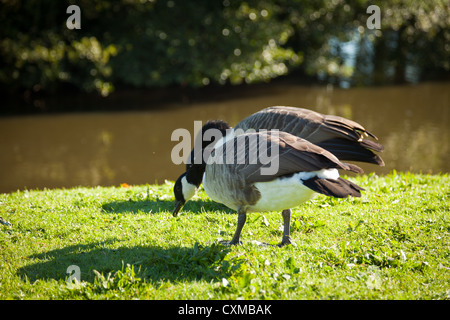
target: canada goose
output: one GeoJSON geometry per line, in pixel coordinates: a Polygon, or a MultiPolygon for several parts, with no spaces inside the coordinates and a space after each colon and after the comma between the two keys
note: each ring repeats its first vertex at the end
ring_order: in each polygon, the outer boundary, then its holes
{"type": "MultiPolygon", "coordinates": [[[[238,212],[238,221],[236,231],[231,241],[225,243],[230,245],[239,244],[240,235],[246,220],[246,212],[282,210],[284,228],[282,240],[280,245],[290,244],[290,224],[291,208],[297,206],[311,198],[316,192],[331,196],[343,198],[349,196],[359,197],[362,188],[351,182],[339,177],[338,169],[347,170],[362,173],[359,167],[340,162],[333,154],[318,146],[308,141],[285,132],[277,132],[269,131],[265,133],[247,133],[216,144],[205,164],[203,179],[204,188],[209,197],[213,200],[224,204],[238,212]],[[258,154],[264,145],[271,152],[277,151],[270,160],[265,162],[259,159],[253,164],[248,160],[253,154],[258,154]],[[278,164],[276,172],[268,175],[263,173],[261,169],[270,167],[275,160],[278,164]],[[229,150],[232,150],[233,162],[229,163],[225,162],[229,150]],[[236,146],[243,146],[243,152],[236,152],[236,146]]],[[[177,201],[182,204],[191,194],[186,193],[185,183],[188,178],[184,175],[177,180],[174,190],[177,201]]]]}
{"type": "MultiPolygon", "coordinates": [[[[281,106],[266,108],[240,121],[227,137],[229,139],[250,129],[260,130],[264,129],[268,130],[277,129],[294,135],[307,140],[321,147],[335,155],[339,159],[345,161],[355,161],[371,163],[384,166],[384,161],[372,151],[383,152],[383,146],[372,140],[364,139],[369,136],[377,140],[376,136],[371,133],[358,123],[342,117],[331,115],[324,115],[309,109],[281,106]]],[[[217,141],[207,141],[201,140],[201,148],[198,148],[199,154],[194,153],[195,149],[191,152],[186,168],[186,172],[179,177],[181,187],[185,194],[185,202],[193,197],[202,179],[205,167],[204,159],[197,164],[194,158],[203,156],[203,149],[210,147],[217,141]]],[[[225,121],[216,120],[205,124],[199,137],[201,138],[208,129],[214,128],[220,130],[224,136],[227,129],[231,129],[225,121]]],[[[175,217],[184,204],[176,201],[176,207],[173,213],[175,217]]]]}

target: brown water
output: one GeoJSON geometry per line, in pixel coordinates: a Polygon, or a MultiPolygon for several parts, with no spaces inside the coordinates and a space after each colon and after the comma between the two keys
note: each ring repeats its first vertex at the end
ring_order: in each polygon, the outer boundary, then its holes
{"type": "Polygon", "coordinates": [[[194,135],[194,120],[223,119],[234,125],[247,116],[265,107],[275,105],[286,105],[309,108],[323,113],[340,115],[357,121],[377,136],[386,149],[381,155],[387,165],[383,168],[372,165],[362,166],[367,173],[385,174],[393,170],[429,173],[450,172],[450,82],[402,86],[343,89],[328,87],[305,87],[294,85],[271,86],[252,96],[191,104],[180,104],[152,111],[138,112],[88,113],[10,117],[0,118],[0,192],[8,192],[25,189],[85,186],[131,184],[162,183],[166,180],[175,180],[183,171],[185,165],[174,165],[171,160],[171,150],[179,142],[171,141],[171,133],[178,128],[186,128],[194,135]]]}

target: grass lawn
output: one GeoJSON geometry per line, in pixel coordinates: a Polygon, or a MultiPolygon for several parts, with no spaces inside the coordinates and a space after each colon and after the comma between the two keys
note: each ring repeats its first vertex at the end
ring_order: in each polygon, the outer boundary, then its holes
{"type": "Polygon", "coordinates": [[[303,299],[450,299],[450,218],[449,211],[450,179],[448,175],[425,175],[394,172],[386,176],[367,175],[349,178],[366,189],[361,198],[335,199],[319,195],[313,200],[293,209],[291,234],[294,245],[283,247],[258,245],[255,241],[278,244],[282,235],[281,212],[250,213],[241,236],[242,246],[224,247],[217,242],[231,239],[236,227],[237,215],[225,206],[210,201],[203,190],[185,206],[177,218],[172,217],[173,202],[172,181],[162,185],[105,187],[23,191],[0,195],[0,215],[5,223],[0,225],[0,299],[303,299]],[[82,281],[68,282],[74,276],[82,281]]]}

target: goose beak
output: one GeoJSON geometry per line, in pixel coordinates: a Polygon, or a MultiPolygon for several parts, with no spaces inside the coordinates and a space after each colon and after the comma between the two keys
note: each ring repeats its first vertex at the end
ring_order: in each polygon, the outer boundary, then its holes
{"type": "Polygon", "coordinates": [[[185,204],[181,201],[178,201],[178,199],[175,203],[175,208],[173,212],[173,216],[176,217],[177,217],[178,213],[184,205],[185,204]]]}

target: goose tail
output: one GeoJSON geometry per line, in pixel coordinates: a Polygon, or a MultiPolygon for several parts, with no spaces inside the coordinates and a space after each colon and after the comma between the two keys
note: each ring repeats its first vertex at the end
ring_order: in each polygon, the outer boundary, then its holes
{"type": "Polygon", "coordinates": [[[381,152],[384,149],[382,145],[376,142],[369,140],[356,141],[352,141],[345,139],[337,138],[324,141],[317,144],[319,146],[335,155],[338,159],[346,161],[354,161],[370,163],[379,165],[384,167],[384,162],[381,157],[374,153],[373,151],[381,152]]]}
{"type": "Polygon", "coordinates": [[[365,190],[352,182],[344,179],[340,177],[337,179],[327,179],[315,177],[303,181],[303,184],[307,187],[316,192],[323,194],[327,196],[331,196],[339,198],[345,198],[349,196],[357,197],[361,197],[361,191],[365,190]]]}

